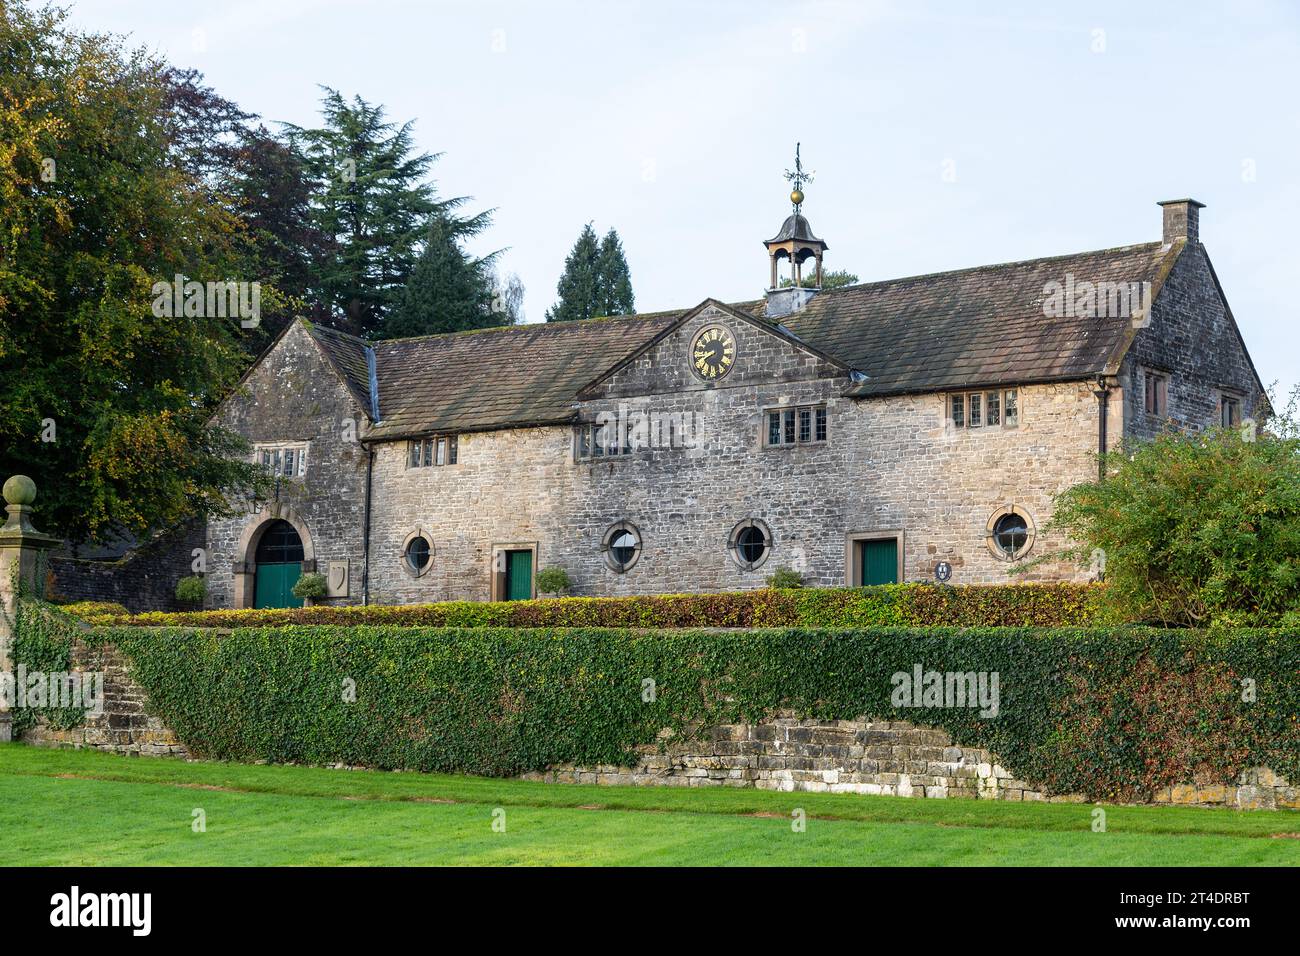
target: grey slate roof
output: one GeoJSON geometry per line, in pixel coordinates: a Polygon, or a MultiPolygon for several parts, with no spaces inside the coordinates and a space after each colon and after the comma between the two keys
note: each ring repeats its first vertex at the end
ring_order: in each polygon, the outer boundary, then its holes
{"type": "Polygon", "coordinates": [[[972,385],[1039,382],[1088,378],[1101,372],[1132,323],[1128,316],[1105,318],[1048,318],[1043,314],[1044,288],[1050,282],[1064,283],[1067,272],[1078,282],[1154,282],[1166,255],[1159,242],[866,284],[816,294],[803,311],[784,318],[783,323],[805,340],[868,376],[850,395],[878,395],[941,390],[972,385]]]}
{"type": "Polygon", "coordinates": [[[313,325],[310,330],[313,336],[323,347],[328,357],[362,407],[369,414],[372,407],[370,378],[367,351],[370,344],[361,339],[323,326],[313,325]]]}
{"type": "MultiPolygon", "coordinates": [[[[804,310],[778,321],[807,344],[866,376],[847,383],[846,394],[862,397],[978,386],[1087,379],[1103,372],[1131,329],[1130,318],[1048,318],[1043,313],[1044,287],[1072,273],[1077,282],[1156,282],[1163,263],[1181,249],[1147,244],[870,283],[817,293],[804,310]]],[[[578,392],[665,332],[691,310],[683,310],[573,322],[528,325],[373,343],[380,419],[371,432],[375,438],[560,423],[571,420],[578,392]]],[[[366,410],[372,407],[364,341],[329,329],[311,328],[366,410]]],[[[763,320],[764,299],[731,306],[763,320]]]]}
{"type": "MultiPolygon", "coordinates": [[[[680,313],[670,312],[618,318],[531,325],[374,342],[380,421],[369,433],[375,438],[392,438],[431,432],[484,430],[496,427],[549,424],[571,420],[577,390],[673,323],[680,313]]],[[[320,340],[330,349],[341,333],[333,333],[320,340]]]]}

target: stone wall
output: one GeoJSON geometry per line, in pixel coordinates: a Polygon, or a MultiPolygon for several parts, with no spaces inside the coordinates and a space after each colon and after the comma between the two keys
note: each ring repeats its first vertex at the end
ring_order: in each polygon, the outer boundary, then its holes
{"type": "MultiPolygon", "coordinates": [[[[854,401],[840,396],[844,383],[826,364],[783,339],[707,309],[697,320],[672,335],[611,380],[603,395],[580,404],[583,419],[622,411],[694,416],[697,427],[694,447],[659,447],[593,462],[575,462],[573,430],[561,426],[460,435],[458,465],[407,469],[404,443],[376,446],[370,598],[377,603],[489,598],[494,545],[536,545],[538,567],[565,567],[578,595],[614,595],[760,588],[775,568],[788,565],[802,571],[810,585],[847,584],[847,535],[901,532],[905,580],[931,580],[938,560],[953,564],[953,583],[1006,583],[1009,565],[992,554],[985,536],[989,519],[1000,508],[1015,504],[1041,529],[1049,517],[1054,493],[1095,476],[1096,400],[1084,383],[1021,387],[1019,427],[958,430],[947,421],[943,394],[854,401]],[[747,365],[711,388],[682,378],[683,356],[697,327],[722,320],[732,329],[747,365]],[[765,408],[824,402],[829,410],[827,443],[770,449],[762,441],[765,408]],[[733,561],[726,545],[733,526],[745,518],[761,519],[771,529],[775,547],[761,567],[745,571],[733,561]],[[642,533],[643,553],[631,569],[621,574],[608,567],[599,548],[608,527],[629,521],[642,533]],[[402,542],[419,529],[434,542],[434,564],[424,576],[415,577],[402,564],[402,542]]],[[[1087,579],[1086,570],[1044,563],[1026,579],[1087,579]]],[[[1028,558],[1059,544],[1040,536],[1028,558]]]]}
{"type": "Polygon", "coordinates": [[[208,527],[209,568],[207,606],[218,608],[242,606],[241,588],[251,581],[258,531],[277,518],[285,518],[297,527],[303,539],[307,569],[325,570],[328,560],[348,561],[350,579],[348,598],[322,599],[322,603],[361,603],[364,554],[365,473],[368,450],[355,439],[364,433],[365,415],[310,333],[299,323],[294,323],[269,355],[253,369],[240,388],[218,411],[220,423],[255,443],[307,443],[305,475],[281,481],[277,495],[258,513],[211,520],[208,527]]]}
{"type": "Polygon", "coordinates": [[[175,600],[175,587],[180,578],[192,574],[193,550],[206,546],[205,525],[201,522],[192,522],[157,537],[114,561],[82,559],[59,555],[49,555],[45,595],[60,602],[99,601],[120,603],[133,613],[150,610],[177,611],[187,609],[175,600]]]}
{"type": "MultiPolygon", "coordinates": [[[[554,783],[654,786],[729,786],[792,792],[821,792],[910,797],[991,799],[1021,801],[1084,802],[1081,795],[1047,796],[1030,782],[1016,779],[989,750],[960,746],[947,732],[901,721],[804,721],[787,712],[760,723],[724,725],[675,740],[665,733],[660,742],[637,748],[641,756],[635,767],[564,765],[522,775],[521,779],[554,783]]],[[[188,757],[190,751],[159,718],[146,712],[145,692],[129,675],[126,659],[112,647],[91,647],[74,640],[72,668],[105,673],[105,713],[88,717],[83,727],[60,731],[43,724],[26,731],[22,741],[39,746],[86,748],[131,755],[188,757]]],[[[1154,796],[1154,803],[1232,806],[1241,809],[1300,808],[1300,789],[1263,767],[1245,771],[1235,785],[1188,784],[1167,788],[1154,796]]]]}
{"type": "MultiPolygon", "coordinates": [[[[899,721],[831,721],[801,720],[787,713],[762,723],[718,726],[679,743],[667,738],[662,748],[653,744],[640,748],[641,758],[635,767],[559,765],[544,772],[524,774],[521,779],[546,782],[645,786],[746,787],[787,792],[820,792],[934,798],[956,797],[1018,801],[1085,802],[1083,795],[1047,796],[1030,782],[1016,779],[990,751],[956,745],[946,732],[899,721]]],[[[1261,767],[1244,772],[1235,786],[1175,786],[1156,794],[1155,803],[1232,806],[1241,809],[1300,808],[1300,789],[1261,767]]]]}
{"type": "MultiPolygon", "coordinates": [[[[460,434],[457,465],[408,469],[405,441],[374,445],[370,567],[364,562],[365,446],[345,438],[344,421],[362,422],[361,411],[307,331],[295,325],[222,410],[222,421],[255,442],[308,441],[307,475],[282,485],[279,498],[261,514],[210,523],[209,605],[229,608],[247,599],[256,529],[275,517],[289,517],[305,539],[309,565],[323,571],[331,559],[350,562],[350,592],[331,603],[359,603],[367,570],[373,604],[492,598],[495,553],[506,548],[535,549],[535,570],[556,565],[568,571],[576,595],[615,595],[759,588],[777,567],[793,567],[815,586],[852,584],[851,536],[897,537],[902,550],[902,581],[931,580],[938,561],[950,563],[955,584],[1008,582],[1010,565],[989,547],[988,526],[995,513],[1013,506],[1039,532],[1026,559],[1037,558],[1062,544],[1043,535],[1056,493],[1096,476],[1097,404],[1090,382],[1020,386],[1018,427],[955,428],[948,419],[945,393],[846,400],[844,371],[791,341],[712,306],[638,357],[574,406],[580,419],[643,413],[693,423],[689,447],[652,447],[628,455],[578,462],[573,430],[562,426],[460,434]],[[770,448],[762,441],[765,409],[825,403],[829,440],[823,444],[770,448]],[[715,383],[698,382],[686,369],[689,344],[700,326],[724,323],[736,337],[739,358],[731,374],[715,383]],[[771,552],[757,569],[738,566],[727,547],[731,530],[745,518],[763,521],[773,534],[771,552]],[[617,522],[631,522],[643,539],[639,561],[624,573],[607,566],[600,542],[617,522]],[[434,543],[433,565],[418,577],[403,562],[403,544],[418,531],[434,543]]],[[[1110,436],[1148,437],[1163,425],[1142,413],[1143,368],[1158,367],[1170,373],[1170,416],[1175,425],[1202,427],[1217,420],[1219,392],[1233,390],[1243,398],[1243,414],[1258,411],[1260,392],[1199,243],[1185,249],[1165,281],[1150,326],[1137,332],[1109,406],[1110,436]]],[[[1024,580],[1085,580],[1088,569],[1044,562],[1024,580]]]]}
{"type": "Polygon", "coordinates": [[[1241,399],[1243,417],[1263,415],[1267,399],[1217,284],[1209,258],[1200,242],[1192,242],[1182,251],[1159,292],[1149,325],[1138,331],[1121,367],[1120,379],[1124,394],[1124,435],[1141,439],[1153,437],[1171,423],[1175,428],[1195,430],[1219,423],[1219,400],[1224,391],[1241,399]],[[1168,375],[1168,421],[1145,412],[1145,375],[1148,368],[1168,375]]]}
{"type": "Polygon", "coordinates": [[[145,712],[145,692],[128,674],[127,662],[116,649],[109,647],[89,648],[79,641],[74,641],[71,658],[73,670],[104,673],[104,710],[102,714],[88,716],[82,726],[69,730],[54,729],[43,722],[25,732],[21,740],[39,746],[86,748],[131,755],[188,756],[188,750],[157,716],[145,712]]]}

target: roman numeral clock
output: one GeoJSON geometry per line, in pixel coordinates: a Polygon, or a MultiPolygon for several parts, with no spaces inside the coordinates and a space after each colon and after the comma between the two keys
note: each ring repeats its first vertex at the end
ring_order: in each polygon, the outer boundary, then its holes
{"type": "Polygon", "coordinates": [[[692,342],[690,354],[692,371],[703,381],[715,381],[721,379],[732,369],[736,356],[736,345],[734,337],[728,329],[722,326],[712,325],[703,328],[698,332],[692,342]]]}

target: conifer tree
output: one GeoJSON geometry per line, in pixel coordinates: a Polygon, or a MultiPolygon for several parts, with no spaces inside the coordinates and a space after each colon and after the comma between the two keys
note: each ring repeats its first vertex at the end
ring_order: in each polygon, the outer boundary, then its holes
{"type": "Polygon", "coordinates": [[[505,309],[496,309],[495,277],[490,265],[496,254],[480,259],[472,259],[463,252],[457,240],[464,230],[464,223],[439,214],[432,220],[424,247],[394,309],[386,316],[380,329],[381,337],[390,338],[450,332],[508,324],[512,321],[505,309]]]}
{"type": "Polygon", "coordinates": [[[323,126],[313,129],[286,126],[291,143],[303,150],[315,185],[313,201],[314,224],[326,241],[312,262],[313,294],[323,305],[328,316],[346,330],[363,336],[375,334],[401,296],[421,251],[420,245],[433,215],[449,210],[449,204],[437,202],[432,185],[424,178],[437,156],[414,152],[409,122],[399,126],[387,120],[382,106],[370,104],[358,96],[349,101],[333,89],[325,88],[322,104],[323,126]]]}
{"type": "Polygon", "coordinates": [[[546,314],[546,322],[588,319],[598,314],[600,243],[592,226],[589,222],[584,227],[570,254],[566,259],[564,271],[557,284],[558,302],[546,314]]]}
{"type": "Polygon", "coordinates": [[[621,241],[616,231],[611,228],[602,241],[597,264],[597,285],[600,298],[597,315],[619,315],[630,314],[636,311],[629,270],[621,241]]]}

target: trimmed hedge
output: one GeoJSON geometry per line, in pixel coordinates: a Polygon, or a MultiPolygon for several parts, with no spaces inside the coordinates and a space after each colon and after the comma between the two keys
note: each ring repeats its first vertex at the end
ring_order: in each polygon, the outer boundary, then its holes
{"type": "Polygon", "coordinates": [[[1229,782],[1247,767],[1263,766],[1300,780],[1300,642],[1294,632],[1259,630],[1209,632],[1142,629],[798,629],[641,631],[634,630],[288,626],[238,629],[224,635],[208,629],[97,628],[93,640],[114,643],[133,663],[133,674],[148,692],[149,706],[199,756],[230,760],[351,764],[430,771],[512,775],[558,763],[633,763],[635,746],[654,742],[662,727],[680,731],[740,720],[755,721],[782,708],[820,719],[889,718],[945,729],[961,745],[991,748],[1017,777],[1053,793],[1083,793],[1094,799],[1141,800],[1171,784],[1229,782]],[[925,670],[997,672],[1000,680],[1000,713],[990,720],[967,708],[895,709],[891,704],[891,674],[925,670]],[[1244,680],[1254,681],[1255,702],[1243,701],[1244,680]],[[645,701],[646,680],[654,681],[653,700],[645,701]]]}
{"type": "Polygon", "coordinates": [[[504,602],[449,602],[415,605],[324,606],[282,609],[198,611],[173,613],[151,612],[132,616],[96,614],[84,618],[92,623],[143,626],[286,626],[296,624],[378,625],[480,627],[759,627],[976,626],[1083,626],[1097,619],[1102,585],[1058,583],[951,586],[913,584],[852,588],[798,589],[606,598],[568,598],[504,602]]]}

